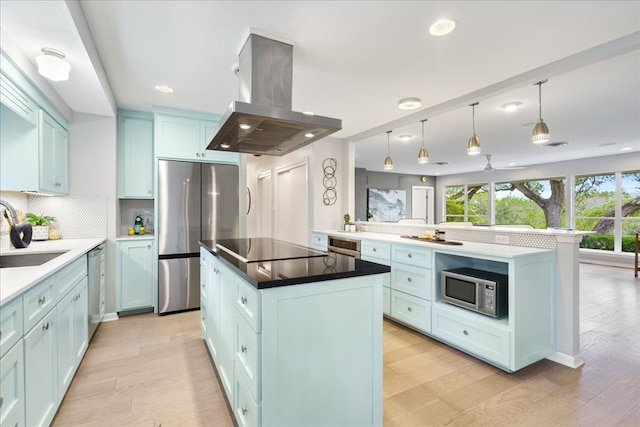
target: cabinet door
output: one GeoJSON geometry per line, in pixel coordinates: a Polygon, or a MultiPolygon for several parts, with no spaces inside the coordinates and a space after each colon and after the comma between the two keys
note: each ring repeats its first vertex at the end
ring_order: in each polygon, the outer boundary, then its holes
{"type": "Polygon", "coordinates": [[[9,350],[0,360],[0,397],[2,400],[0,403],[0,426],[25,426],[24,375],[24,360],[23,343],[21,340],[9,350]]]}
{"type": "Polygon", "coordinates": [[[153,251],[152,249],[153,241],[149,240],[135,241],[118,242],[119,250],[119,272],[120,310],[128,310],[153,306],[153,286],[154,282],[153,267],[153,251]]]}
{"type": "Polygon", "coordinates": [[[63,194],[68,193],[68,132],[63,128],[50,116],[45,112],[40,109],[39,134],[39,186],[41,191],[63,194]]]}
{"type": "Polygon", "coordinates": [[[57,352],[56,338],[57,328],[56,310],[52,310],[37,324],[33,328],[24,338],[25,366],[25,395],[26,421],[25,426],[45,426],[49,425],[55,413],[58,403],[57,352]]]}
{"type": "Polygon", "coordinates": [[[88,279],[85,277],[78,285],[72,293],[75,295],[74,316],[73,321],[75,361],[75,367],[77,367],[81,361],[88,346],[88,324],[89,320],[88,309],[88,279]]]}
{"type": "Polygon", "coordinates": [[[200,137],[199,144],[202,160],[208,162],[222,163],[239,164],[239,153],[216,150],[207,150],[206,148],[212,140],[213,136],[218,129],[218,123],[214,121],[200,121],[200,137]]]}
{"type": "Polygon", "coordinates": [[[38,121],[38,109],[36,104],[3,74],[0,74],[0,102],[11,110],[27,122],[33,125],[37,125],[38,121]]]}
{"type": "Polygon", "coordinates": [[[126,117],[118,117],[118,124],[119,146],[118,148],[119,182],[118,190],[120,198],[153,198],[153,122],[148,120],[126,117]]]}
{"type": "Polygon", "coordinates": [[[224,387],[228,396],[232,395],[234,360],[235,313],[234,306],[236,294],[235,275],[225,267],[220,268],[221,276],[220,280],[221,284],[221,343],[219,347],[220,360],[219,367],[219,373],[224,387]]]}
{"type": "Polygon", "coordinates": [[[57,336],[58,378],[58,394],[62,397],[70,384],[73,377],[75,365],[74,334],[74,317],[75,295],[75,287],[74,290],[68,294],[60,301],[56,307],[57,313],[57,322],[58,332],[57,336]]]}
{"type": "Polygon", "coordinates": [[[163,157],[185,159],[202,159],[199,141],[200,137],[200,128],[198,120],[187,118],[168,115],[157,115],[155,121],[156,131],[157,157],[163,157]]]}

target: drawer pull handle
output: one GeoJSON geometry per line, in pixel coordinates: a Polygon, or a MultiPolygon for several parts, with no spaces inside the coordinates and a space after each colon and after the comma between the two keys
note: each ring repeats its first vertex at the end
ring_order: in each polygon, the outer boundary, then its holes
{"type": "Polygon", "coordinates": [[[246,353],[247,351],[247,347],[243,345],[241,347],[241,351],[242,353],[246,353]]]}
{"type": "Polygon", "coordinates": [[[377,252],[377,248],[374,247],[373,250],[373,252],[377,252]]]}
{"type": "Polygon", "coordinates": [[[412,254],[410,253],[406,256],[408,256],[408,258],[412,258],[412,254]]]}
{"type": "Polygon", "coordinates": [[[41,305],[45,305],[44,304],[46,300],[46,297],[44,296],[43,296],[38,299],[38,303],[41,305]]]}
{"type": "Polygon", "coordinates": [[[245,297],[241,297],[241,303],[244,305],[248,304],[247,303],[247,298],[245,297]]]}
{"type": "Polygon", "coordinates": [[[412,278],[410,277],[408,277],[407,280],[408,282],[412,282],[412,278]]]}
{"type": "Polygon", "coordinates": [[[246,415],[248,411],[246,408],[242,407],[241,410],[242,411],[242,415],[246,415]]]}
{"type": "Polygon", "coordinates": [[[463,330],[463,334],[466,335],[468,335],[468,331],[467,330],[463,330]]]}
{"type": "Polygon", "coordinates": [[[412,311],[412,307],[410,306],[408,306],[407,309],[407,311],[411,312],[412,311]]]}
{"type": "Polygon", "coordinates": [[[4,398],[0,397],[0,409],[2,407],[3,403],[3,399],[4,398]]]}
{"type": "Polygon", "coordinates": [[[49,328],[49,324],[50,323],[46,322],[42,325],[42,330],[48,330],[49,328]]]}

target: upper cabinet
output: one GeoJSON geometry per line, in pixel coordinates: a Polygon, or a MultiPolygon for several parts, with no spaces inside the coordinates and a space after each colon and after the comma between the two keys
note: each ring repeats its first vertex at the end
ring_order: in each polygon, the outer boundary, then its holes
{"type": "Polygon", "coordinates": [[[206,148],[211,140],[214,133],[217,129],[217,122],[214,115],[173,109],[154,107],[154,115],[156,156],[160,158],[180,159],[204,162],[238,164],[240,155],[237,153],[208,150],[206,148]]]}
{"type": "Polygon", "coordinates": [[[141,114],[118,113],[118,198],[129,198],[144,199],[153,198],[153,164],[154,160],[153,149],[153,118],[150,114],[147,118],[141,114]]]}
{"type": "Polygon", "coordinates": [[[68,194],[68,134],[66,124],[50,106],[40,106],[27,94],[30,90],[24,90],[2,72],[0,78],[0,134],[0,190],[40,192],[52,194],[68,194]]]}

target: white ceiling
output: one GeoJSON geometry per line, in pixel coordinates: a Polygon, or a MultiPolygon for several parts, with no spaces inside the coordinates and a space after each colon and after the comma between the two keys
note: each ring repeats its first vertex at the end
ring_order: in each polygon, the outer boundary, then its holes
{"type": "Polygon", "coordinates": [[[70,81],[50,84],[74,111],[108,115],[111,90],[119,108],[151,111],[152,104],[222,114],[232,100],[237,99],[238,83],[232,68],[251,28],[294,43],[293,109],[343,119],[343,129],[332,136],[356,143],[356,166],[380,171],[387,151],[386,130],[391,130],[391,150],[396,172],[432,175],[482,170],[487,159],[466,156],[466,143],[472,132],[470,103],[480,101],[476,109],[476,131],[484,154],[493,154],[493,167],[505,167],[511,162],[524,165],[621,153],[620,148],[631,147],[630,156],[640,153],[640,1],[547,1],[543,2],[425,1],[284,2],[280,1],[92,1],[70,2],[56,1],[38,2],[1,0],[2,50],[9,41],[33,62],[43,46],[64,50],[73,68],[70,81]],[[552,149],[531,145],[530,134],[538,115],[537,87],[532,84],[544,78],[550,79],[542,88],[542,111],[554,141],[570,141],[569,145],[552,149]],[[450,35],[438,38],[428,35],[428,25],[443,16],[455,18],[459,26],[450,35]],[[431,156],[429,165],[418,165],[415,159],[420,145],[420,119],[429,118],[425,126],[425,143],[431,156]],[[407,97],[422,98],[422,109],[410,112],[397,109],[398,100],[407,97]],[[523,102],[519,110],[509,115],[498,107],[509,101],[523,102]],[[176,91],[169,95],[154,91],[155,84],[171,85],[176,91]],[[403,133],[415,136],[406,144],[397,139],[403,133]],[[101,79],[103,66],[108,80],[107,90],[101,79]],[[437,167],[436,161],[446,161],[451,164],[437,167]]]}

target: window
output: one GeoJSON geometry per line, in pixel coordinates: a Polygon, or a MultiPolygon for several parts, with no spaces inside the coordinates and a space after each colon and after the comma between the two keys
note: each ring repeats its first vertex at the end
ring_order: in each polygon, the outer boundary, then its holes
{"type": "Polygon", "coordinates": [[[591,231],[595,233],[583,237],[581,244],[582,248],[612,251],[632,252],[634,248],[635,233],[640,232],[640,171],[625,172],[583,176],[577,176],[575,182],[575,226],[576,230],[591,231]]]}
{"type": "Polygon", "coordinates": [[[554,178],[550,179],[495,183],[495,224],[521,224],[530,225],[535,228],[542,229],[550,227],[565,227],[565,193],[564,178],[554,178]]]}
{"type": "Polygon", "coordinates": [[[446,187],[446,203],[445,220],[451,222],[459,222],[468,221],[477,224],[489,224],[489,201],[488,184],[469,184],[461,186],[452,186],[446,187]]]}

